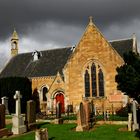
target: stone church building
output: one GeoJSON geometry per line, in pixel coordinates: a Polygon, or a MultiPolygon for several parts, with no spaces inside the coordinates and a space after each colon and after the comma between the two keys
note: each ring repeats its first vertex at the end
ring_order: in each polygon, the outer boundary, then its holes
{"type": "Polygon", "coordinates": [[[68,47],[55,49],[18,54],[19,44],[19,39],[18,35],[15,30],[11,39],[11,53],[12,57],[2,71],[0,77],[28,77],[32,82],[32,92],[37,88],[39,96],[40,102],[40,107],[43,113],[46,111],[46,104],[48,111],[55,111],[56,106],[57,102],[60,102],[62,106],[62,112],[66,111],[68,105],[73,105],[75,111],[77,110],[80,102],[84,100],[93,100],[97,110],[101,111],[105,109],[110,111],[113,106],[114,110],[125,105],[127,101],[126,97],[121,92],[117,90],[117,83],[115,82],[116,68],[124,64],[123,53],[131,51],[138,53],[137,48],[137,40],[134,34],[131,38],[112,41],[107,41],[100,31],[94,24],[90,16],[89,22],[81,38],[78,43],[75,47],[68,47]]]}

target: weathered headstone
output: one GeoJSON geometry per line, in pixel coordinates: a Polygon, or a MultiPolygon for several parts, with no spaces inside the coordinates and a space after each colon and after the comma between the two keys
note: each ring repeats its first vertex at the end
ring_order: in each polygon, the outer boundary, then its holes
{"type": "Polygon", "coordinates": [[[5,105],[1,104],[0,105],[0,137],[7,136],[8,134],[8,130],[9,129],[5,128],[5,105]]]}
{"type": "Polygon", "coordinates": [[[6,105],[5,106],[5,114],[8,115],[9,114],[8,105],[8,98],[5,96],[1,98],[2,100],[2,104],[6,105]]]}
{"type": "Polygon", "coordinates": [[[12,129],[13,134],[21,134],[25,132],[26,132],[26,126],[24,124],[24,118],[22,114],[21,116],[21,104],[20,99],[23,97],[20,95],[20,91],[16,91],[15,96],[14,94],[14,98],[16,101],[16,114],[13,114],[12,119],[12,124],[13,122],[12,129]]]}
{"type": "Polygon", "coordinates": [[[56,106],[56,115],[55,124],[62,124],[63,123],[63,119],[61,117],[61,103],[59,101],[56,106]]]}
{"type": "Polygon", "coordinates": [[[132,131],[132,113],[128,113],[128,131],[132,131]]]}
{"type": "Polygon", "coordinates": [[[92,127],[94,122],[95,116],[95,112],[94,107],[93,100],[89,103],[90,113],[90,123],[89,121],[90,125],[89,123],[90,127],[92,127]]]}
{"type": "Polygon", "coordinates": [[[36,130],[35,135],[35,140],[48,140],[49,139],[48,135],[48,131],[47,128],[42,129],[36,130]]]}
{"type": "Polygon", "coordinates": [[[79,110],[77,116],[77,124],[76,131],[83,131],[87,130],[86,121],[86,115],[84,107],[82,101],[80,104],[79,110]]]}
{"type": "Polygon", "coordinates": [[[59,101],[56,106],[56,118],[61,118],[61,103],[59,101]]]}
{"type": "Polygon", "coordinates": [[[26,119],[27,122],[28,128],[30,130],[36,129],[36,105],[34,101],[32,100],[28,101],[27,102],[27,112],[26,117],[27,121],[26,119]]]}
{"type": "Polygon", "coordinates": [[[133,100],[132,108],[133,112],[133,125],[132,126],[134,132],[136,130],[139,129],[139,124],[137,122],[137,108],[136,104],[137,104],[135,100],[133,100]]]}
{"type": "Polygon", "coordinates": [[[86,125],[85,123],[86,127],[87,131],[90,127],[90,119],[91,115],[90,117],[91,111],[91,105],[90,107],[91,103],[90,105],[89,101],[84,101],[84,105],[83,103],[85,112],[86,118],[86,125]]]}

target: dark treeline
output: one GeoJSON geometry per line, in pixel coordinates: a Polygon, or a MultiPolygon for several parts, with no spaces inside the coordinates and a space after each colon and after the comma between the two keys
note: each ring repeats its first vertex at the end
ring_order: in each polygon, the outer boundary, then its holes
{"type": "Polygon", "coordinates": [[[26,102],[31,99],[32,93],[31,85],[31,81],[28,78],[24,77],[9,77],[7,78],[0,78],[0,98],[4,96],[8,97],[9,98],[8,101],[8,105],[9,111],[10,113],[14,113],[15,111],[15,101],[13,97],[15,95],[15,91],[17,90],[20,91],[21,95],[22,95],[21,104],[21,112],[24,113],[26,112],[26,102]]]}

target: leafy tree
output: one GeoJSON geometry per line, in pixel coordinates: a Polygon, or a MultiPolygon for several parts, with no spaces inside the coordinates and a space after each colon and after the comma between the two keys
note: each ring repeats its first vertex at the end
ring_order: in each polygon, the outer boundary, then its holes
{"type": "Polygon", "coordinates": [[[118,86],[117,86],[120,91],[121,89],[121,91],[126,93],[129,97],[131,97],[135,99],[140,103],[140,56],[137,54],[132,52],[128,52],[130,53],[124,54],[124,60],[125,64],[120,67],[119,67],[116,69],[118,74],[116,75],[115,79],[118,84],[118,86]]]}
{"type": "Polygon", "coordinates": [[[21,112],[24,113],[26,112],[26,102],[31,99],[32,94],[31,83],[29,79],[24,77],[10,77],[6,78],[1,78],[0,81],[0,97],[7,96],[9,98],[8,101],[8,106],[10,113],[14,113],[15,111],[15,100],[13,98],[14,95],[16,90],[20,91],[21,95],[22,95],[21,104],[21,112]]]}

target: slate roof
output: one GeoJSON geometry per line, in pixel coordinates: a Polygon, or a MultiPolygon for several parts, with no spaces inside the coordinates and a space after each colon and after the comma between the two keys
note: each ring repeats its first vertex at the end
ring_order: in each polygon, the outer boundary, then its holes
{"type": "Polygon", "coordinates": [[[122,58],[123,56],[123,54],[133,50],[133,39],[124,39],[126,40],[122,40],[110,41],[110,43],[115,50],[119,53],[122,58]]]}
{"type": "Polygon", "coordinates": [[[72,52],[71,46],[66,48],[56,49],[51,50],[41,51],[42,55],[39,60],[35,61],[33,61],[33,58],[32,53],[27,53],[19,54],[11,59],[9,63],[6,66],[2,72],[1,71],[0,77],[12,77],[16,76],[23,77],[35,77],[48,76],[52,76],[56,75],[58,71],[62,74],[62,69],[66,63],[68,58],[72,52]]]}
{"type": "MultiPolygon", "coordinates": [[[[41,51],[42,55],[39,60],[35,61],[33,61],[33,58],[32,53],[27,53],[19,54],[11,59],[4,69],[3,70],[0,75],[0,77],[11,77],[15,76],[22,77],[32,77],[51,76],[55,76],[59,70],[61,75],[62,74],[62,70],[68,59],[72,53],[73,52],[71,47],[67,47],[65,48],[54,49],[52,50],[41,51]]],[[[125,40],[111,41],[110,43],[115,50],[119,53],[121,57],[123,57],[123,53],[132,50],[133,43],[133,39],[127,39],[125,40]]]]}

